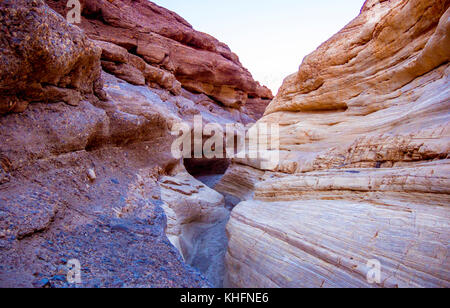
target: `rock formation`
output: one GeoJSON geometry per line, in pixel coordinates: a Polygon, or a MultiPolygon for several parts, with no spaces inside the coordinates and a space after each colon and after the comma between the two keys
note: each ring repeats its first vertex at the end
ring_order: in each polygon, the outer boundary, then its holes
{"type": "Polygon", "coordinates": [[[81,22],[78,26],[66,23],[67,1],[44,0],[4,0],[0,2],[0,186],[0,287],[198,287],[221,286],[226,263],[226,287],[450,287],[449,241],[450,195],[449,135],[450,103],[450,0],[367,0],[359,16],[304,60],[298,72],[288,77],[273,101],[270,91],[256,82],[226,45],[206,34],[196,31],[178,15],[145,0],[83,0],[81,22]],[[265,112],[259,123],[280,124],[280,161],[274,168],[263,167],[257,159],[236,159],[216,186],[217,176],[202,175],[203,184],[188,173],[211,168],[219,170],[227,167],[228,160],[186,160],[174,159],[170,149],[176,137],[170,131],[182,122],[192,127],[193,116],[201,115],[205,123],[253,123],[265,112]],[[81,283],[67,282],[68,263],[80,262],[81,283]],[[382,278],[374,284],[366,278],[378,261],[382,278]],[[229,240],[225,261],[225,224],[233,207],[227,229],[229,240]]]}
{"type": "Polygon", "coordinates": [[[279,92],[258,123],[278,123],[280,127],[280,163],[271,170],[260,170],[258,161],[236,160],[217,187],[218,191],[239,197],[243,201],[233,211],[227,229],[230,240],[226,259],[228,286],[242,287],[450,287],[449,245],[450,241],[450,170],[449,165],[450,139],[450,9],[448,0],[401,0],[391,1],[367,0],[359,16],[305,59],[298,72],[286,78],[279,92]],[[372,285],[366,278],[374,259],[381,263],[381,280],[372,285]]]}
{"type": "Polygon", "coordinates": [[[175,138],[170,131],[179,122],[191,122],[194,115],[202,115],[205,123],[252,123],[258,115],[259,103],[266,106],[271,97],[270,91],[256,83],[227,46],[208,35],[196,31],[178,15],[146,1],[84,1],[81,27],[68,24],[64,18],[66,1],[18,0],[0,1],[1,38],[0,43],[0,270],[0,286],[50,287],[75,286],[66,280],[67,262],[74,258],[81,263],[82,287],[207,287],[212,285],[195,269],[186,264],[198,225],[214,225],[228,216],[223,197],[187,174],[181,160],[173,158],[170,147],[175,138]],[[247,110],[245,104],[248,98],[252,106],[247,110]]]}
{"type": "Polygon", "coordinates": [[[189,258],[190,251],[192,251],[193,242],[189,235],[192,222],[201,223],[212,223],[226,218],[228,212],[224,207],[224,197],[220,194],[198,181],[194,179],[187,173],[180,173],[173,177],[163,177],[160,179],[161,193],[161,199],[166,203],[165,210],[168,217],[169,224],[166,232],[169,238],[179,250],[185,258],[189,258]]]}
{"type": "MultiPolygon", "coordinates": [[[[259,118],[267,105],[273,97],[271,91],[253,80],[252,76],[241,64],[237,56],[224,44],[207,34],[195,31],[189,23],[176,14],[146,0],[118,0],[112,1],[98,0],[81,1],[82,9],[82,21],[80,27],[84,29],[89,37],[98,41],[98,45],[103,48],[102,61],[103,69],[133,84],[142,85],[146,83],[158,85],[178,95],[180,90],[180,86],[194,93],[203,93],[223,106],[240,109],[245,107],[246,102],[250,99],[250,112],[259,118]]],[[[63,15],[67,14],[66,1],[49,0],[48,3],[56,10],[63,15]]]]}

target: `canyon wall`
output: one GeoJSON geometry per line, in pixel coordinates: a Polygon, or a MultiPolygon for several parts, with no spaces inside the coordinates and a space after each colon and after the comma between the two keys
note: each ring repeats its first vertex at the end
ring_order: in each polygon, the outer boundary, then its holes
{"type": "Polygon", "coordinates": [[[280,125],[280,162],[272,170],[262,170],[257,160],[236,160],[216,188],[220,192],[233,195],[243,200],[233,211],[228,226],[229,246],[226,258],[229,287],[450,287],[449,245],[450,241],[450,166],[449,162],[450,142],[450,2],[446,0],[367,0],[357,18],[304,59],[298,72],[286,78],[278,94],[269,106],[259,123],[276,123],[280,125]],[[366,276],[377,261],[381,266],[381,279],[372,285],[366,276]]]}
{"type": "MultiPolygon", "coordinates": [[[[201,93],[214,100],[219,105],[235,109],[242,109],[242,112],[259,118],[267,105],[273,97],[271,91],[254,80],[248,70],[244,68],[237,57],[228,46],[207,34],[194,30],[190,24],[175,13],[167,10],[147,0],[81,0],[82,10],[81,27],[91,39],[96,40],[99,46],[103,48],[102,61],[103,69],[133,84],[140,85],[148,84],[157,85],[179,95],[181,87],[193,93],[201,93]],[[249,110],[245,110],[248,101],[249,110]]],[[[49,5],[65,17],[69,10],[66,6],[66,1],[48,0],[49,5]]]]}
{"type": "Polygon", "coordinates": [[[256,82],[226,45],[206,34],[196,31],[178,15],[147,1],[82,1],[82,23],[77,27],[66,22],[66,1],[19,0],[0,1],[1,40],[0,46],[0,287],[66,287],[75,285],[66,280],[67,262],[75,258],[81,264],[81,287],[208,287],[212,284],[195,269],[184,263],[188,257],[195,224],[213,224],[228,215],[223,197],[186,173],[182,160],[172,157],[171,146],[176,136],[171,134],[172,128],[182,122],[192,123],[194,115],[202,115],[205,123],[252,123],[258,116],[260,104],[267,105],[271,97],[270,91],[256,82]],[[246,109],[246,100],[251,101],[252,108],[246,109]]]}

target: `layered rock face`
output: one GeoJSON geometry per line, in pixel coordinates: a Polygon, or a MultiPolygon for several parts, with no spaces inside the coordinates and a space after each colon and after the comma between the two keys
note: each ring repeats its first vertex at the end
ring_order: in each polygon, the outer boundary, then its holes
{"type": "Polygon", "coordinates": [[[437,0],[380,1],[368,0],[364,5],[359,16],[305,59],[297,73],[288,77],[274,100],[268,107],[260,123],[280,123],[280,163],[272,170],[261,170],[255,161],[237,160],[217,187],[219,191],[234,195],[243,200],[233,211],[227,229],[230,240],[227,256],[228,286],[240,287],[450,287],[449,245],[450,241],[450,181],[449,177],[450,127],[450,18],[449,1],[437,0]],[[381,279],[373,284],[366,278],[375,259],[381,266],[381,279]]]}
{"type": "MultiPolygon", "coordinates": [[[[198,272],[184,262],[193,257],[189,249],[194,243],[198,229],[225,219],[229,213],[224,208],[224,198],[191,177],[186,171],[181,160],[172,157],[171,146],[176,136],[171,134],[172,128],[181,122],[191,123],[194,115],[202,115],[205,123],[248,123],[254,121],[240,104],[250,95],[254,101],[271,95],[256,83],[226,46],[208,35],[196,32],[180,17],[147,1],[86,1],[83,5],[83,31],[67,22],[41,0],[0,1],[0,14],[2,33],[0,41],[0,142],[0,287],[51,287],[71,286],[98,287],[207,287],[212,285],[198,272]],[[75,258],[81,265],[81,284],[73,284],[66,280],[66,263],[75,258]],[[194,94],[186,89],[199,88],[194,94]]],[[[66,1],[48,1],[56,10],[65,7],[66,1]]]]}
{"type": "MultiPolygon", "coordinates": [[[[189,23],[176,14],[146,0],[133,1],[129,0],[91,0],[82,2],[82,21],[81,26],[92,39],[96,39],[103,50],[102,65],[105,70],[133,84],[141,85],[147,84],[156,84],[176,94],[180,94],[180,85],[191,92],[205,94],[221,105],[232,108],[245,110],[247,99],[251,101],[249,114],[256,115],[255,119],[259,118],[267,105],[273,97],[271,91],[254,80],[251,75],[241,64],[237,56],[224,44],[207,34],[195,31],[189,23]]],[[[51,1],[47,3],[64,16],[68,11],[65,1],[51,1]]]]}

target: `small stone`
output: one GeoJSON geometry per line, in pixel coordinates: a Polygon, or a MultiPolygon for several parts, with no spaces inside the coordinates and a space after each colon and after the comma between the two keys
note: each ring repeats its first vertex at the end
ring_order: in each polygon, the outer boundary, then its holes
{"type": "Polygon", "coordinates": [[[59,265],[57,268],[57,275],[66,275],[68,271],[68,267],[65,265],[59,265]]]}
{"type": "Polygon", "coordinates": [[[118,232],[130,232],[130,229],[126,226],[122,224],[111,225],[111,230],[118,232]]]}
{"type": "Polygon", "coordinates": [[[66,276],[62,275],[56,275],[52,277],[51,280],[54,281],[66,282],[66,276]]]}
{"type": "Polygon", "coordinates": [[[34,283],[33,281],[33,285],[37,288],[47,288],[51,287],[51,283],[49,279],[45,278],[43,278],[43,279],[35,281],[34,283]]]}
{"type": "Polygon", "coordinates": [[[96,179],[96,174],[94,170],[95,169],[88,169],[87,175],[90,181],[95,181],[96,179]]]}

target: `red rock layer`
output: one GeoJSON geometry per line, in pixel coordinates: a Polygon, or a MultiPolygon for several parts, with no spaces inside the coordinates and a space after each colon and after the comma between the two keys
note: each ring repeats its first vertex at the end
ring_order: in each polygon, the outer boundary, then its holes
{"type": "MultiPolygon", "coordinates": [[[[82,2],[82,22],[80,27],[84,29],[90,38],[100,41],[111,43],[103,54],[103,68],[108,71],[134,84],[156,83],[177,93],[179,87],[178,82],[186,89],[192,92],[206,94],[223,105],[235,108],[239,108],[246,103],[249,97],[259,99],[259,104],[266,106],[269,101],[273,97],[271,91],[254,80],[249,72],[241,64],[237,56],[232,52],[228,46],[207,34],[194,30],[191,25],[178,15],[151,2],[144,0],[133,1],[129,0],[90,0],[82,2]],[[113,48],[123,57],[113,57],[109,56],[113,48]]],[[[66,2],[49,0],[49,5],[64,16],[68,10],[65,6],[66,2]]]]}

